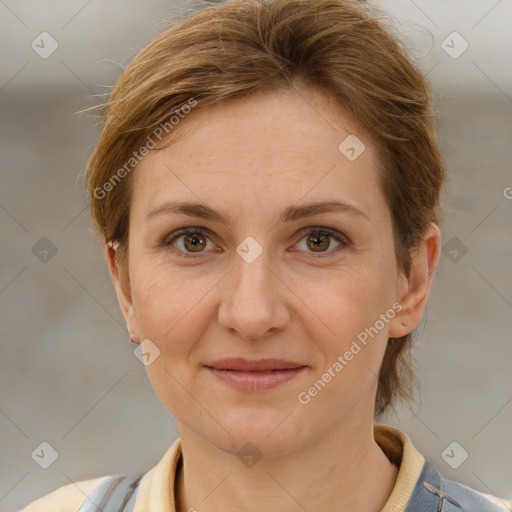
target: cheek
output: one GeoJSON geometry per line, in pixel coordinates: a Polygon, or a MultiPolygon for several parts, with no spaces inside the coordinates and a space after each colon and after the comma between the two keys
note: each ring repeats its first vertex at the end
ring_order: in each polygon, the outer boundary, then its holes
{"type": "Polygon", "coordinates": [[[168,356],[167,360],[175,361],[174,356],[181,354],[180,358],[189,351],[195,340],[199,339],[206,325],[212,321],[206,308],[209,292],[219,280],[215,275],[210,277],[203,273],[194,277],[193,272],[182,272],[178,270],[166,268],[140,260],[140,264],[134,272],[132,291],[137,321],[143,337],[152,340],[159,348],[162,354],[168,356]]]}
{"type": "Polygon", "coordinates": [[[394,291],[393,271],[383,272],[380,264],[377,260],[374,264],[368,263],[364,269],[346,268],[341,271],[336,271],[322,279],[310,280],[304,284],[303,302],[309,307],[311,320],[310,326],[316,328],[323,324],[323,328],[332,336],[344,341],[355,336],[363,329],[372,325],[379,319],[379,315],[384,313],[393,305],[394,291]]]}
{"type": "Polygon", "coordinates": [[[307,331],[306,337],[315,342],[317,353],[322,355],[317,359],[318,364],[307,387],[301,389],[303,400],[310,400],[308,407],[312,417],[322,417],[329,414],[336,418],[340,418],[354,408],[363,397],[372,397],[377,385],[379,370],[387,344],[388,323],[394,316],[392,305],[392,296],[389,292],[389,286],[385,279],[378,280],[374,271],[347,275],[331,280],[324,293],[310,292],[309,297],[322,322],[309,313],[311,321],[301,323],[307,331]]]}
{"type": "Polygon", "coordinates": [[[389,321],[394,317],[393,302],[393,272],[382,273],[380,261],[376,260],[373,264],[368,263],[364,269],[352,269],[334,274],[321,286],[310,287],[307,304],[316,315],[304,309],[310,320],[301,324],[307,332],[306,337],[313,340],[321,355],[315,374],[324,382],[329,382],[324,398],[330,397],[334,403],[344,404],[349,407],[352,399],[356,401],[360,394],[375,382],[387,344],[389,321]]]}
{"type": "MultiPolygon", "coordinates": [[[[134,279],[133,296],[138,324],[144,339],[148,338],[158,347],[159,355],[146,369],[147,374],[155,393],[172,414],[189,410],[195,404],[188,393],[194,389],[192,381],[195,375],[191,367],[196,361],[193,357],[197,341],[204,337],[205,330],[212,321],[207,314],[205,292],[215,283],[207,284],[207,279],[200,281],[204,286],[196,286],[196,280],[185,279],[177,272],[160,272],[158,268],[145,265],[145,271],[138,273],[138,280],[134,279]]],[[[202,412],[194,410],[194,415],[202,412]]]]}

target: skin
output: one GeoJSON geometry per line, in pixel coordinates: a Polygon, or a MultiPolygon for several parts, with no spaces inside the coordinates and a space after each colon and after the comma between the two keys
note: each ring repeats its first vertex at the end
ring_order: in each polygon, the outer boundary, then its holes
{"type": "Polygon", "coordinates": [[[193,111],[179,124],[180,137],[172,146],[149,153],[134,172],[129,234],[129,285],[124,287],[119,278],[113,250],[105,247],[110,269],[129,332],[155,343],[161,354],[146,369],[157,396],[175,418],[182,445],[184,464],[175,484],[178,512],[194,507],[202,512],[267,511],[381,511],[392,490],[398,473],[372,437],[378,372],[389,337],[400,337],[412,331],[420,322],[439,258],[441,233],[433,223],[426,229],[408,278],[398,270],[394,252],[391,215],[377,180],[378,155],[368,135],[355,126],[349,115],[316,89],[302,88],[262,94],[193,111]],[[241,391],[229,386],[206,370],[203,365],[224,357],[255,359],[275,357],[299,362],[309,367],[292,381],[267,391],[241,391]],[[366,328],[371,326],[396,302],[403,308],[306,406],[298,402],[298,393],[308,390],[366,328]],[[330,212],[283,223],[278,217],[287,206],[330,200],[341,200],[363,212],[363,216],[347,212],[330,212]],[[171,199],[203,203],[230,216],[231,225],[165,211],[147,217],[148,213],[171,199]],[[345,247],[331,237],[320,252],[308,240],[307,227],[332,228],[349,238],[345,247]],[[185,226],[207,229],[199,239],[207,245],[197,254],[182,235],[166,247],[172,233],[185,226]],[[349,161],[337,148],[349,134],[356,134],[367,148],[355,161],[349,161]],[[249,264],[236,253],[237,246],[250,235],[264,248],[262,254],[249,264]],[[235,453],[250,441],[264,454],[255,466],[245,467],[235,453]],[[178,257],[180,251],[193,257],[178,257]]]}

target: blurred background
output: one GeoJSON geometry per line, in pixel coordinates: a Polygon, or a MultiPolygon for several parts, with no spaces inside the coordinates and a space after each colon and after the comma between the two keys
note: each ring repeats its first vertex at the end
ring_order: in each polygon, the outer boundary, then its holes
{"type": "MultiPolygon", "coordinates": [[[[74,481],[118,472],[146,470],[157,462],[177,436],[174,421],[155,396],[146,377],[145,368],[134,355],[98,245],[90,230],[85,195],[80,175],[97,138],[96,116],[76,112],[98,104],[138,49],[194,4],[160,0],[38,0],[0,0],[0,146],[1,150],[0,229],[0,511],[12,511],[61,486],[74,481]]],[[[512,499],[512,368],[512,168],[512,1],[506,0],[380,0],[371,3],[393,15],[393,23],[434,86],[440,114],[440,139],[450,174],[444,201],[443,254],[426,315],[417,333],[415,355],[421,383],[421,402],[413,410],[405,406],[379,420],[404,429],[419,450],[445,474],[481,491],[512,499]]]]}

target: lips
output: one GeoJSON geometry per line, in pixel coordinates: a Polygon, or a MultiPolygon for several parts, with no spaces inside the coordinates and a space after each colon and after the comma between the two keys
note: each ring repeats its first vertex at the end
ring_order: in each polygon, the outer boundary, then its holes
{"type": "Polygon", "coordinates": [[[285,384],[293,380],[305,371],[307,367],[303,366],[298,368],[278,369],[263,371],[255,371],[223,370],[210,367],[206,367],[206,370],[214,376],[230,386],[242,391],[248,392],[267,391],[285,384]]]}
{"type": "Polygon", "coordinates": [[[226,370],[250,372],[265,372],[282,370],[286,370],[305,367],[306,365],[297,362],[271,358],[256,360],[249,360],[242,358],[225,358],[206,365],[208,367],[220,370],[226,370]]]}

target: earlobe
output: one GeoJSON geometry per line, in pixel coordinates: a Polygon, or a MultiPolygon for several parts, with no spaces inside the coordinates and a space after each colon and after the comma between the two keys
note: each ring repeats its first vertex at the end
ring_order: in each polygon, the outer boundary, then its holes
{"type": "Polygon", "coordinates": [[[398,338],[406,335],[413,331],[420,322],[424,312],[439,259],[440,255],[441,239],[439,227],[435,223],[430,223],[425,230],[420,245],[412,255],[411,269],[408,277],[401,273],[397,285],[398,300],[402,307],[400,311],[390,323],[389,330],[389,337],[398,338]]]}
{"type": "Polygon", "coordinates": [[[130,340],[134,343],[140,343],[140,335],[133,302],[130,290],[126,290],[122,283],[120,270],[118,266],[117,253],[117,246],[112,242],[107,242],[105,246],[106,256],[109,272],[113,282],[118,300],[119,305],[127,326],[128,331],[130,334],[130,340]]]}

